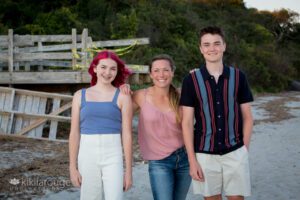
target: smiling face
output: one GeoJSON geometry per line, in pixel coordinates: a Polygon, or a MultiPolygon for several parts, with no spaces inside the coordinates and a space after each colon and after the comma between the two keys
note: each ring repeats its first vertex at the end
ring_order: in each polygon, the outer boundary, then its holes
{"type": "Polygon", "coordinates": [[[152,64],[151,70],[150,72],[150,76],[155,86],[160,87],[169,87],[172,81],[172,79],[174,75],[174,73],[171,66],[169,61],[167,60],[162,59],[160,60],[155,60],[152,64]]]}
{"type": "Polygon", "coordinates": [[[226,49],[226,45],[224,41],[220,35],[216,34],[206,34],[201,37],[200,46],[200,50],[205,59],[206,62],[213,63],[221,62],[223,57],[223,53],[224,53],[226,49]]]}
{"type": "Polygon", "coordinates": [[[105,58],[107,59],[101,59],[98,64],[94,69],[95,74],[96,72],[97,78],[97,82],[99,82],[103,84],[111,84],[111,83],[115,78],[117,74],[118,69],[117,64],[115,61],[109,58],[105,58]]]}

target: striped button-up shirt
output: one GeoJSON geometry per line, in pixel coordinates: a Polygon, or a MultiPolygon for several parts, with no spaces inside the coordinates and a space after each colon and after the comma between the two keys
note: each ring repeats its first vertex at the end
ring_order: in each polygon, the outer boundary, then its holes
{"type": "Polygon", "coordinates": [[[224,66],[223,72],[220,76],[217,83],[212,75],[210,75],[205,66],[204,66],[199,69],[194,71],[184,78],[180,102],[182,106],[194,107],[195,111],[195,116],[196,122],[194,126],[194,144],[195,152],[207,153],[220,155],[225,154],[243,146],[243,123],[240,105],[241,104],[253,101],[253,97],[248,84],[245,74],[236,68],[224,66]]]}

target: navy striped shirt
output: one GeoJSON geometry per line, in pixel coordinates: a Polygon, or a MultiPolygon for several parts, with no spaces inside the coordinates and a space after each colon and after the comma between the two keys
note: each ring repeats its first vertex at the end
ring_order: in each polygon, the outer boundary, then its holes
{"type": "Polygon", "coordinates": [[[222,155],[230,152],[242,146],[243,146],[243,123],[240,105],[241,104],[253,101],[253,97],[248,84],[245,74],[236,68],[224,66],[223,72],[220,76],[217,84],[213,75],[210,75],[205,66],[204,66],[186,76],[183,81],[180,103],[183,106],[194,107],[195,111],[195,116],[196,122],[194,126],[194,144],[195,152],[197,152],[222,155]]]}

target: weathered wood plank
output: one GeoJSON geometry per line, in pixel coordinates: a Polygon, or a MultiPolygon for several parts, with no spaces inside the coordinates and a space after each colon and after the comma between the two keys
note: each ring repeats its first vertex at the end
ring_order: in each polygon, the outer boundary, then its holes
{"type": "MultiPolygon", "coordinates": [[[[5,93],[0,93],[0,109],[3,109],[5,104],[5,93]]],[[[0,113],[0,132],[3,133],[4,133],[4,130],[1,130],[2,119],[3,117],[0,113]]]]}
{"type": "Polygon", "coordinates": [[[16,72],[9,74],[11,73],[1,72],[0,75],[0,84],[56,84],[63,83],[67,84],[82,83],[89,83],[91,78],[90,78],[89,74],[85,71],[61,71],[57,72],[16,72]]]}
{"type": "Polygon", "coordinates": [[[82,66],[87,67],[87,53],[86,51],[87,47],[87,43],[88,31],[87,29],[83,29],[82,35],[81,52],[82,55],[81,60],[81,64],[82,66]]]}
{"type": "Polygon", "coordinates": [[[72,58],[72,53],[60,52],[62,53],[16,53],[15,56],[15,61],[25,61],[38,60],[42,60],[46,59],[51,60],[56,60],[67,59],[71,60],[72,58]]]}
{"type": "Polygon", "coordinates": [[[8,36],[8,70],[9,72],[13,72],[14,68],[13,70],[14,55],[13,48],[14,50],[13,35],[13,30],[11,29],[9,29],[8,36]]]}
{"type": "MultiPolygon", "coordinates": [[[[67,95],[55,93],[50,93],[34,91],[28,90],[18,89],[14,89],[17,95],[30,95],[42,97],[47,98],[59,98],[63,100],[72,100],[73,97],[71,95],[67,95]]],[[[11,92],[12,88],[2,87],[0,87],[0,91],[7,92],[11,92]]],[[[23,111],[22,109],[21,111],[23,111]]]]}
{"type": "MultiPolygon", "coordinates": [[[[39,114],[43,114],[45,113],[47,98],[45,98],[41,97],[40,100],[39,108],[38,113],[39,114]]],[[[42,138],[43,130],[45,123],[43,123],[37,127],[36,130],[36,137],[40,138],[41,136],[42,138]]]]}
{"type": "MultiPolygon", "coordinates": [[[[33,103],[30,111],[30,113],[34,114],[38,114],[39,105],[40,101],[40,97],[36,96],[33,96],[33,101],[32,99],[33,103]]],[[[36,135],[36,130],[34,129],[28,132],[28,136],[35,137],[36,135]]],[[[33,124],[37,119],[30,119],[29,122],[29,124],[33,124]]]]}
{"type": "MultiPolygon", "coordinates": [[[[2,116],[1,125],[0,129],[5,133],[7,134],[9,122],[10,114],[8,115],[4,115],[2,116]]],[[[11,97],[11,93],[3,93],[5,94],[4,101],[4,105],[3,110],[5,111],[9,110],[11,97]]]]}
{"type": "MultiPolygon", "coordinates": [[[[54,120],[51,120],[50,127],[49,135],[49,139],[56,139],[57,131],[58,121],[54,120]]],[[[54,100],[53,98],[52,112],[54,112],[59,109],[61,101],[60,99],[56,98],[54,100]]]]}
{"type": "MultiPolygon", "coordinates": [[[[25,138],[30,138],[30,137],[22,135],[10,134],[12,135],[7,135],[4,137],[18,138],[22,138],[27,139],[25,138]]],[[[54,142],[68,143],[69,141],[70,140],[62,139],[57,139],[53,140],[50,140],[54,142]]],[[[49,141],[49,139],[47,138],[32,138],[30,139],[45,141],[49,141]]],[[[1,135],[1,131],[0,133],[1,135]]]]}
{"type": "Polygon", "coordinates": [[[77,53],[77,42],[76,33],[76,29],[72,29],[72,65],[70,66],[75,66],[77,64],[77,60],[73,54],[73,53],[77,53]]]}
{"type": "MultiPolygon", "coordinates": [[[[9,119],[7,131],[8,134],[11,134],[13,124],[14,120],[14,115],[15,114],[11,113],[9,119]]],[[[13,110],[14,103],[15,99],[15,91],[16,90],[12,89],[10,101],[9,110],[13,110]]]]}
{"type": "MultiPolygon", "coordinates": [[[[31,95],[27,95],[26,97],[25,106],[24,113],[30,113],[32,108],[33,102],[33,96],[31,95]]],[[[31,120],[27,118],[23,118],[23,121],[22,128],[29,126],[30,121],[31,120]]],[[[17,114],[17,113],[18,112],[14,113],[17,114]]]]}
{"type": "MultiPolygon", "coordinates": [[[[70,122],[71,118],[70,117],[60,116],[55,115],[50,113],[51,114],[35,114],[24,112],[14,111],[10,111],[0,110],[0,113],[6,116],[8,116],[11,114],[9,113],[13,113],[17,116],[21,116],[23,117],[23,121],[28,120],[30,120],[32,118],[42,118],[48,120],[55,120],[63,122],[70,122]]],[[[28,124],[28,123],[24,125],[24,122],[23,125],[24,128],[28,126],[27,125],[31,126],[33,124],[28,124]]],[[[34,125],[38,120],[33,123],[34,125]]],[[[54,111],[53,113],[55,113],[54,111]]]]}
{"type": "MultiPolygon", "coordinates": [[[[17,65],[20,66],[24,66],[30,62],[30,65],[34,66],[34,65],[38,66],[36,65],[51,66],[65,67],[69,68],[72,67],[72,62],[70,61],[64,61],[48,60],[36,60],[32,61],[24,61],[18,62],[14,64],[15,66],[15,71],[20,71],[18,70],[17,69],[17,65]]],[[[8,66],[7,65],[7,63],[0,63],[0,67],[8,66]]]]}
{"type": "Polygon", "coordinates": [[[135,44],[140,45],[149,44],[149,38],[136,38],[134,39],[115,40],[101,41],[96,41],[92,43],[92,46],[101,47],[111,47],[126,46],[135,44]]]}
{"type": "MultiPolygon", "coordinates": [[[[26,95],[17,95],[21,97],[19,97],[19,101],[18,105],[16,109],[16,111],[23,113],[25,109],[26,97],[26,95]]],[[[14,133],[15,133],[19,132],[22,128],[23,121],[23,117],[21,116],[16,116],[15,128],[13,132],[14,133]]]]}

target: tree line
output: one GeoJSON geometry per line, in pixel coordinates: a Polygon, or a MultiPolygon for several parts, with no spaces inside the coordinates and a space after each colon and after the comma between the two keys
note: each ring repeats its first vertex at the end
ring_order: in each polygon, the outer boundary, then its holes
{"type": "Polygon", "coordinates": [[[203,59],[200,55],[198,45],[198,33],[201,28],[210,25],[220,26],[225,30],[227,49],[224,60],[226,64],[238,67],[247,73],[250,84],[256,91],[281,91],[288,88],[290,80],[300,80],[300,31],[299,14],[291,10],[282,9],[275,11],[260,11],[253,8],[247,9],[243,0],[170,0],[166,1],[156,0],[55,0],[48,1],[31,0],[2,0],[0,7],[0,34],[6,34],[11,27],[15,34],[69,34],[72,27],[81,32],[83,28],[88,28],[93,40],[126,39],[140,37],[149,37],[151,44],[146,46],[140,46],[122,58],[127,62],[143,64],[147,64],[153,55],[161,53],[169,53],[174,59],[177,65],[175,80],[179,84],[187,72],[191,69],[199,67],[199,63],[203,63],[203,59]]]}

